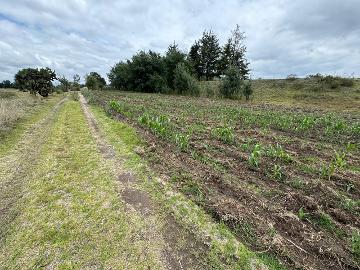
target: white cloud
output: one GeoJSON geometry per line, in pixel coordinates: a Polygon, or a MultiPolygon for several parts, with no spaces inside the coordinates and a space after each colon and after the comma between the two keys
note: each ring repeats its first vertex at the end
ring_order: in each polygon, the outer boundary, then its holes
{"type": "Polygon", "coordinates": [[[247,34],[248,55],[251,65],[253,77],[280,77],[292,73],[303,75],[315,72],[345,74],[360,73],[360,1],[356,0],[339,1],[313,0],[269,0],[243,1],[229,0],[219,1],[209,0],[205,1],[175,0],[170,1],[160,0],[149,1],[141,0],[136,1],[54,0],[2,0],[0,14],[0,80],[11,79],[18,69],[30,66],[48,66],[54,69],[60,74],[70,77],[75,73],[82,75],[94,70],[105,76],[111,66],[120,60],[128,58],[137,51],[143,49],[164,52],[169,44],[175,40],[186,51],[194,41],[200,37],[204,29],[211,29],[218,34],[221,41],[225,41],[231,30],[238,23],[247,34]]]}

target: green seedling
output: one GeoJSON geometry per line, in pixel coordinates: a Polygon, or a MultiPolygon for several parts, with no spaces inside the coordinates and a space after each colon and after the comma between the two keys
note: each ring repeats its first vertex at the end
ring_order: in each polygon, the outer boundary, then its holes
{"type": "Polygon", "coordinates": [[[249,164],[254,167],[258,168],[259,166],[259,162],[261,154],[261,146],[260,144],[256,144],[253,149],[248,160],[249,164]]]}
{"type": "Polygon", "coordinates": [[[283,171],[280,165],[275,164],[271,170],[270,174],[268,175],[273,179],[278,180],[282,180],[284,176],[283,171]]]}
{"type": "Polygon", "coordinates": [[[351,240],[351,250],[354,256],[358,263],[360,263],[360,231],[358,230],[353,230],[351,240]]]}
{"type": "Polygon", "coordinates": [[[304,207],[301,207],[298,212],[298,217],[302,220],[304,220],[309,217],[309,213],[305,212],[306,211],[302,208],[304,207]]]}
{"type": "Polygon", "coordinates": [[[227,144],[233,144],[235,140],[234,132],[232,128],[228,127],[219,127],[221,128],[216,128],[212,131],[212,135],[221,141],[227,144]]]}
{"type": "Polygon", "coordinates": [[[178,133],[174,135],[174,140],[176,144],[180,150],[185,152],[188,149],[189,145],[189,135],[183,135],[179,133],[178,133]]]}
{"type": "Polygon", "coordinates": [[[291,156],[285,151],[281,145],[278,144],[277,143],[275,147],[271,145],[271,146],[266,149],[266,153],[267,155],[276,159],[279,159],[285,162],[291,162],[292,160],[291,156]]]}

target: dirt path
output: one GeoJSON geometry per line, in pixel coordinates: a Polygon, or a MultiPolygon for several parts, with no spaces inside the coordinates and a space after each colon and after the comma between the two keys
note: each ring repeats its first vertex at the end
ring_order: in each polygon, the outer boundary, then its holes
{"type": "Polygon", "coordinates": [[[15,206],[18,200],[22,195],[23,186],[28,179],[32,170],[36,164],[42,148],[47,139],[50,128],[54,121],[59,110],[67,99],[68,98],[64,98],[54,106],[54,107],[46,117],[28,128],[21,139],[8,154],[0,158],[0,241],[0,246],[3,241],[10,223],[15,217],[17,213],[15,206]]]}
{"type": "Polygon", "coordinates": [[[204,262],[194,254],[205,251],[205,246],[195,241],[193,236],[177,223],[174,218],[161,212],[156,204],[147,193],[138,186],[136,177],[130,172],[122,169],[122,160],[117,155],[113,147],[107,141],[101,131],[94,116],[91,112],[84,97],[80,94],[80,102],[90,128],[92,134],[95,139],[99,151],[108,164],[111,164],[112,172],[118,180],[118,191],[121,198],[126,204],[129,211],[135,211],[141,215],[150,225],[145,237],[151,238],[151,235],[156,235],[158,242],[160,238],[163,244],[161,255],[164,265],[168,269],[200,269],[204,262]]]}

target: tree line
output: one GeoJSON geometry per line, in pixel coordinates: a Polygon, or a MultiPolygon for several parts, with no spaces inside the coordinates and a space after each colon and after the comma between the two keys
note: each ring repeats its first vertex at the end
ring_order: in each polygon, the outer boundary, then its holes
{"type": "Polygon", "coordinates": [[[217,35],[211,31],[204,31],[202,37],[193,44],[188,53],[181,52],[176,43],[170,45],[164,55],[151,51],[140,51],[125,61],[121,61],[112,67],[108,75],[110,84],[113,88],[128,91],[133,91],[153,93],[171,93],[197,95],[199,94],[198,80],[211,80],[217,77],[222,77],[221,94],[225,97],[231,97],[238,96],[242,89],[247,99],[251,92],[251,88],[249,83],[244,82],[249,79],[249,63],[245,56],[246,52],[245,37],[244,33],[240,31],[240,27],[236,26],[227,40],[225,44],[221,47],[217,35]]]}
{"type": "MultiPolygon", "coordinates": [[[[126,91],[134,91],[152,93],[170,93],[196,96],[200,94],[199,80],[211,80],[215,78],[221,78],[220,93],[223,97],[231,98],[243,95],[248,99],[252,92],[249,80],[249,63],[245,56],[246,52],[245,37],[244,33],[240,31],[240,27],[236,26],[223,46],[220,46],[219,39],[215,33],[210,30],[204,31],[202,37],[191,46],[188,53],[181,51],[176,43],[170,44],[164,55],[153,51],[140,51],[127,60],[119,62],[113,66],[107,75],[110,82],[110,88],[126,91]]],[[[53,80],[58,80],[60,84],[56,88],[63,91],[80,90],[80,75],[74,75],[72,82],[63,76],[58,77],[51,68],[26,68],[18,71],[13,85],[8,81],[1,83],[6,87],[12,86],[24,91],[28,91],[33,94],[37,93],[45,97],[54,90],[53,80]]],[[[99,73],[91,72],[85,76],[85,85],[90,89],[102,89],[106,87],[106,81],[99,73]]]]}

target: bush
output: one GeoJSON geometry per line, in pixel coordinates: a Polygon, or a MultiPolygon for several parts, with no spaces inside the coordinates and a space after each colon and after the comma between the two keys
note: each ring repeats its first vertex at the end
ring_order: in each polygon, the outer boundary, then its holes
{"type": "Polygon", "coordinates": [[[353,87],[355,83],[354,84],[354,79],[350,78],[339,78],[339,84],[344,87],[353,87]]]}
{"type": "Polygon", "coordinates": [[[179,63],[176,67],[174,74],[174,87],[177,93],[180,94],[188,94],[196,96],[198,96],[200,92],[199,86],[197,80],[193,77],[191,75],[186,68],[185,64],[183,63],[179,63]]]}
{"type": "Polygon", "coordinates": [[[246,98],[247,102],[249,100],[251,95],[252,95],[253,91],[251,84],[251,82],[250,81],[246,81],[243,86],[243,93],[246,98]]]}
{"type": "Polygon", "coordinates": [[[222,77],[222,82],[220,88],[220,93],[223,97],[228,98],[235,98],[237,97],[242,93],[240,92],[242,87],[243,81],[241,77],[240,73],[238,69],[232,66],[230,67],[229,67],[225,73],[225,77],[223,79],[222,77]]]}

